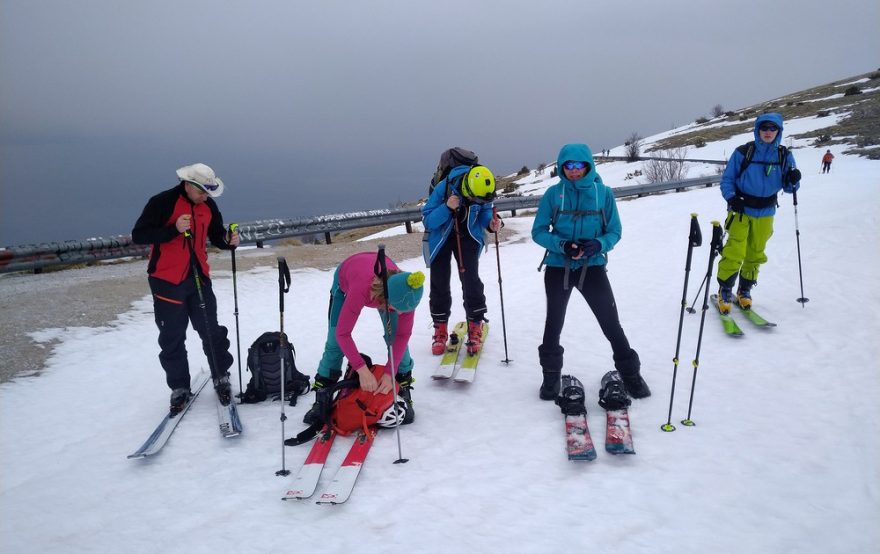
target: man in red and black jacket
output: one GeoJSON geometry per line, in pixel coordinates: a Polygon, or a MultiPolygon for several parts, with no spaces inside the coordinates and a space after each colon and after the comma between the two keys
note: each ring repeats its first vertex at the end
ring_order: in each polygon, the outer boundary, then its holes
{"type": "Polygon", "coordinates": [[[148,279],[153,298],[155,318],[159,330],[160,362],[166,374],[166,381],[171,390],[171,413],[178,413],[191,396],[189,369],[185,344],[187,326],[190,320],[201,338],[218,396],[224,404],[232,400],[227,371],[233,362],[226,327],[218,325],[216,301],[212,289],[207,258],[207,240],[220,249],[233,249],[241,242],[238,233],[227,234],[218,207],[213,199],[222,195],[225,186],[209,166],[200,163],[177,169],[180,184],[149,199],[131,234],[134,243],[151,245],[148,269],[148,279]],[[191,274],[194,255],[205,306],[203,314],[195,276],[191,274]]]}

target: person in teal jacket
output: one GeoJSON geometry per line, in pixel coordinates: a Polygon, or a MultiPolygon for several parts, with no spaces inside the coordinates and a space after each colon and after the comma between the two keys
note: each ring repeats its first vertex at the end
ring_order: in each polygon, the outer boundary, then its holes
{"type": "Polygon", "coordinates": [[[756,285],[760,266],[768,260],[765,247],[773,232],[773,223],[777,205],[777,195],[780,190],[793,194],[800,186],[801,173],[796,167],[794,158],[788,150],[780,146],[783,128],[783,119],[779,113],[765,113],[756,118],[754,129],[755,141],[741,146],[735,150],[729,160],[721,179],[721,194],[727,203],[728,211],[725,226],[728,238],[721,252],[716,278],[720,286],[717,298],[719,310],[723,313],[729,313],[733,300],[733,287],[739,275],[739,284],[736,300],[742,309],[750,309],[752,304],[751,289],[756,285]]]}
{"type": "Polygon", "coordinates": [[[437,356],[445,352],[452,301],[450,288],[451,272],[450,264],[453,256],[457,262],[468,328],[466,347],[471,355],[481,348],[482,324],[486,311],[484,287],[479,275],[479,257],[485,246],[485,231],[496,232],[501,225],[494,215],[495,180],[491,172],[484,166],[459,165],[453,168],[446,177],[437,184],[422,209],[423,222],[427,235],[424,251],[425,262],[430,268],[430,286],[429,305],[433,322],[432,353],[437,356]]]}
{"type": "Polygon", "coordinates": [[[613,293],[607,275],[607,253],[620,241],[622,229],[613,191],[603,183],[595,168],[592,152],[586,144],[566,144],[559,152],[557,163],[560,182],[547,189],[541,200],[532,229],[532,239],[546,249],[544,282],[547,304],[543,341],[539,348],[539,358],[543,373],[543,381],[538,396],[544,400],[554,400],[559,392],[564,349],[559,342],[572,287],[579,291],[596,317],[602,331],[612,348],[614,363],[630,396],[640,399],[651,395],[650,390],[641,375],[639,355],[631,347],[620,323],[613,293]]]}

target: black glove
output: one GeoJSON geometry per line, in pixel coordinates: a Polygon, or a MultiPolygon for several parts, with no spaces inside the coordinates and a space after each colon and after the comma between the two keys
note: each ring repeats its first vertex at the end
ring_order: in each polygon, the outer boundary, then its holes
{"type": "Polygon", "coordinates": [[[734,196],[728,200],[728,210],[739,213],[744,213],[744,202],[742,198],[738,196],[734,196]]]}
{"type": "Polygon", "coordinates": [[[787,184],[793,185],[797,183],[801,180],[802,175],[800,171],[796,168],[789,171],[786,177],[787,184]]]}
{"type": "Polygon", "coordinates": [[[590,257],[597,254],[601,251],[602,247],[601,243],[595,239],[588,239],[582,246],[585,257],[590,257]]]}
{"type": "Polygon", "coordinates": [[[583,245],[577,243],[573,241],[561,241],[560,245],[562,248],[565,255],[572,258],[578,257],[579,255],[583,254],[583,245]]]}

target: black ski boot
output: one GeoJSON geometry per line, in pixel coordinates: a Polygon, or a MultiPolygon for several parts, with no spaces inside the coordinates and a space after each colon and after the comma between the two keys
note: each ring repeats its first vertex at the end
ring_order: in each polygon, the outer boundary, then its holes
{"type": "Polygon", "coordinates": [[[331,372],[331,377],[324,377],[316,374],[312,388],[316,393],[316,400],[311,407],[305,414],[303,418],[304,423],[311,426],[321,424],[325,422],[327,413],[326,411],[329,407],[329,396],[334,386],[341,375],[341,371],[331,372]],[[327,394],[321,394],[322,392],[327,394]]]}
{"type": "Polygon", "coordinates": [[[543,381],[539,391],[539,397],[543,400],[555,400],[560,392],[560,372],[553,372],[543,371],[543,381]]]}
{"type": "Polygon", "coordinates": [[[647,384],[640,374],[640,360],[636,351],[631,349],[629,354],[623,358],[617,358],[615,355],[615,367],[618,371],[623,381],[626,391],[632,398],[637,399],[645,398],[650,396],[651,392],[647,384]]]}
{"type": "Polygon", "coordinates": [[[214,380],[214,387],[219,400],[222,405],[226,406],[230,404],[232,397],[231,388],[227,372],[224,376],[214,380]]]}
{"type": "Polygon", "coordinates": [[[599,394],[599,405],[606,410],[621,410],[629,407],[631,403],[631,399],[627,396],[627,392],[623,381],[618,371],[609,371],[603,377],[601,381],[601,388],[599,394]]]}
{"type": "Polygon", "coordinates": [[[401,425],[413,424],[415,417],[411,392],[413,388],[414,379],[411,373],[398,373],[396,378],[399,385],[398,394],[407,404],[407,409],[401,425]]]}
{"type": "Polygon", "coordinates": [[[576,377],[568,375],[563,375],[557,382],[559,389],[558,395],[555,399],[555,403],[559,406],[564,415],[586,415],[585,394],[583,385],[576,377]]]}
{"type": "Polygon", "coordinates": [[[539,391],[539,398],[543,400],[555,400],[560,390],[560,377],[563,364],[563,357],[564,349],[560,346],[555,346],[547,347],[543,344],[539,346],[539,359],[543,373],[543,381],[539,391]]]}
{"type": "Polygon", "coordinates": [[[191,389],[187,387],[185,388],[177,388],[172,391],[170,399],[170,407],[169,412],[171,416],[176,415],[181,412],[192,396],[191,389]]]}

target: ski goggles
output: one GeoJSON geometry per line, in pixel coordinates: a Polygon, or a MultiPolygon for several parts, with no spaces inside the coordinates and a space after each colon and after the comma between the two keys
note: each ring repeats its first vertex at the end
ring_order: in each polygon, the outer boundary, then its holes
{"type": "Polygon", "coordinates": [[[581,170],[587,168],[588,164],[587,162],[579,161],[568,161],[563,164],[564,169],[569,170],[581,170]]]}
{"type": "Polygon", "coordinates": [[[779,130],[778,126],[774,124],[770,123],[771,124],[761,124],[758,129],[762,132],[774,132],[779,130]]]}
{"type": "Polygon", "coordinates": [[[187,181],[201,190],[208,193],[217,191],[220,185],[215,183],[207,184],[209,183],[203,184],[192,181],[187,181]]]}

